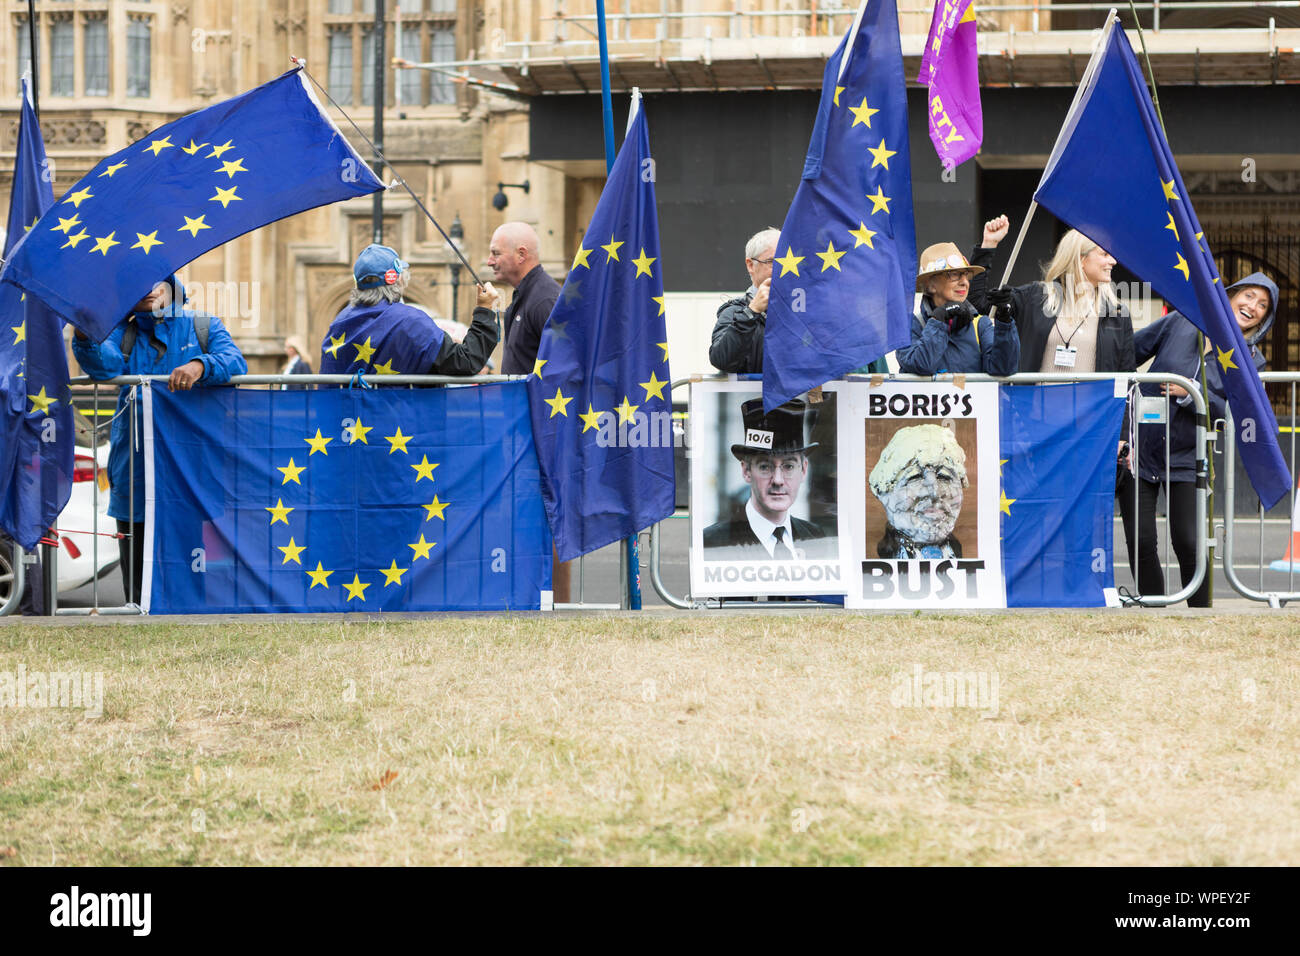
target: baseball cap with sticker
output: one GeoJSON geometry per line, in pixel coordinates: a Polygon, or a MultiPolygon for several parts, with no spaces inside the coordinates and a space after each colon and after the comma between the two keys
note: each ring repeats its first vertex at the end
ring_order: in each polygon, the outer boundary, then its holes
{"type": "Polygon", "coordinates": [[[357,289],[367,289],[396,284],[399,280],[402,272],[409,268],[409,264],[401,259],[393,248],[377,244],[371,244],[360,253],[354,266],[354,276],[357,289]]]}

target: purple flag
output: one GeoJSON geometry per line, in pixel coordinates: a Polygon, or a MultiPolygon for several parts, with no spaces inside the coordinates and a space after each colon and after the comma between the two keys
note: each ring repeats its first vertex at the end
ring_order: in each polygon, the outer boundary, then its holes
{"type": "Polygon", "coordinates": [[[973,0],[937,0],[917,82],[928,86],[927,112],[930,137],[944,168],[956,166],[975,156],[982,142],[982,114],[979,91],[976,24],[973,0]]]}

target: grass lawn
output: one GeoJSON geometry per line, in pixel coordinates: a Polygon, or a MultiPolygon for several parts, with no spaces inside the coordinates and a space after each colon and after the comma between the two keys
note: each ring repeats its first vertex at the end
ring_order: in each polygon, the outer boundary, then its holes
{"type": "Polygon", "coordinates": [[[374,622],[308,619],[59,623],[6,622],[0,629],[0,672],[85,671],[103,674],[103,715],[89,720],[76,708],[0,707],[0,865],[97,864],[1283,864],[1300,860],[1300,630],[1294,613],[1276,612],[1210,616],[1140,612],[892,616],[821,613],[475,617],[374,622]]]}

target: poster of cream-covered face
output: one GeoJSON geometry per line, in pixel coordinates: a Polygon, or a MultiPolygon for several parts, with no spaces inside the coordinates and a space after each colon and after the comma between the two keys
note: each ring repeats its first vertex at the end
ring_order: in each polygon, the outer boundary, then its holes
{"type": "Polygon", "coordinates": [[[837,386],[828,387],[817,404],[796,399],[768,413],[763,413],[760,382],[705,382],[691,385],[691,593],[693,597],[798,596],[846,593],[838,521],[837,386]]]}
{"type": "Polygon", "coordinates": [[[874,386],[866,382],[842,385],[839,392],[840,468],[840,535],[849,547],[847,607],[1004,607],[1005,603],[1000,546],[999,408],[997,383],[885,383],[874,386]]]}

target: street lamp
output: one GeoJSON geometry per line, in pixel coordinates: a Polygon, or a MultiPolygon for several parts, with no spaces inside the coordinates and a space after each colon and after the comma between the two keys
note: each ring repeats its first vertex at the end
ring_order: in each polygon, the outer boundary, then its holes
{"type": "Polygon", "coordinates": [[[449,230],[450,248],[452,259],[450,264],[452,297],[451,310],[451,317],[452,321],[458,321],[458,290],[462,266],[456,251],[463,245],[464,235],[464,228],[458,213],[457,213],[449,230]]]}

